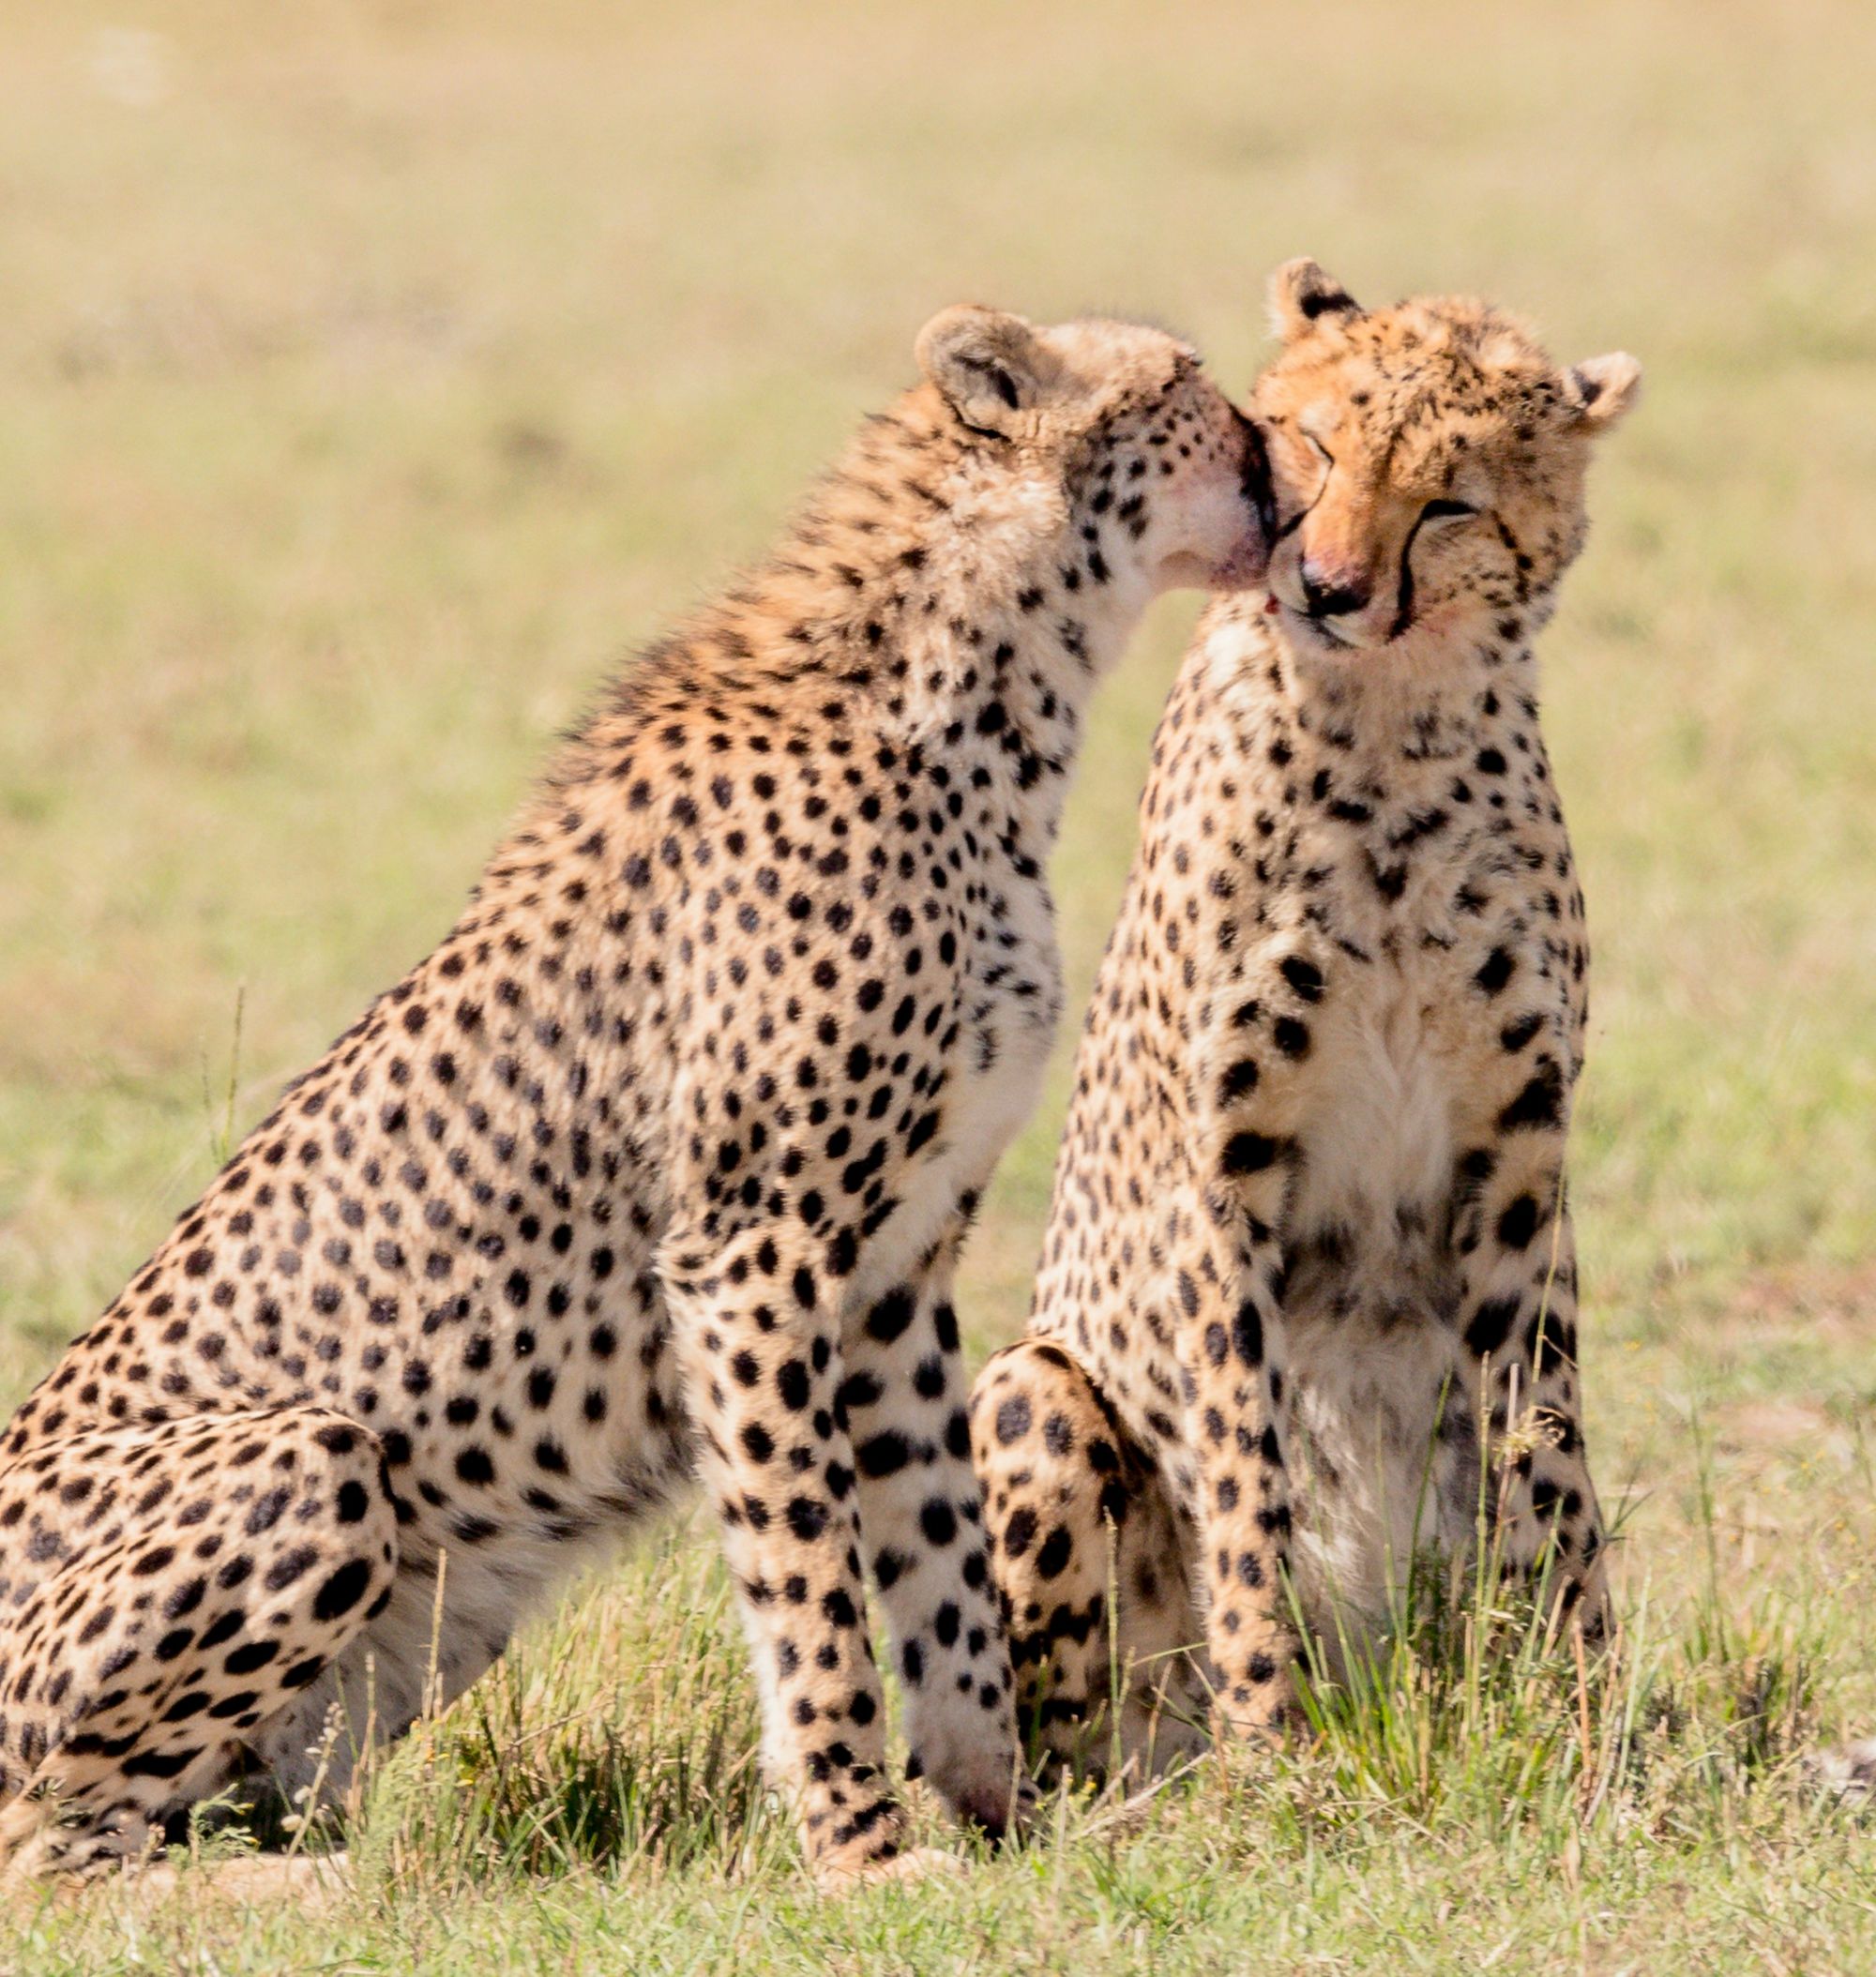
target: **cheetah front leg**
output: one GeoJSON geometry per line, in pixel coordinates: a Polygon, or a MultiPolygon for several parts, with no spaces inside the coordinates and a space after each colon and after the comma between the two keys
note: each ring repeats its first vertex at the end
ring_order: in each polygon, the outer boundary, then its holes
{"type": "Polygon", "coordinates": [[[1168,1255],[1192,1259],[1174,1277],[1175,1325],[1182,1375],[1187,1387],[1186,1437],[1195,1475],[1189,1491],[1200,1547],[1192,1579],[1205,1599],[1206,1640],[1217,1686],[1215,1707],[1222,1724],[1239,1736],[1264,1737],[1284,1728],[1294,1713],[1294,1668],[1299,1645],[1287,1586],[1292,1522],[1289,1481],[1278,1431],[1284,1381],[1280,1251],[1274,1233],[1284,1185],[1278,1147],[1241,1132],[1225,1146],[1220,1194],[1205,1209],[1182,1211],[1181,1241],[1168,1245],[1168,1255]]]}
{"type": "Polygon", "coordinates": [[[909,1777],[924,1776],[955,1817],[999,1835],[1010,1822],[1016,1771],[1016,1734],[1009,1655],[994,1601],[984,1545],[981,1487],[973,1467],[958,1322],[951,1303],[954,1274],[967,1222],[960,1214],[918,1271],[855,1315],[845,1341],[848,1374],[840,1395],[855,1447],[865,1547],[892,1637],[903,1695],[909,1777]]]}
{"type": "Polygon", "coordinates": [[[1046,1758],[1045,1778],[1070,1773],[1140,1779],[1156,1774],[1205,1747],[1210,1689],[1201,1666],[1184,1560],[1185,1535],[1158,1464],[1127,1431],[1110,1402],[1063,1344],[1030,1336],[991,1357],[970,1400],[974,1459],[984,1487],[987,1543],[1016,1677],[1019,1716],[1046,1758]]]}
{"type": "Polygon", "coordinates": [[[824,1887],[888,1871],[902,1849],[905,1815],[887,1787],[882,1687],[866,1628],[854,1449],[841,1417],[843,1376],[837,1286],[824,1277],[819,1255],[753,1233],[710,1256],[669,1245],[663,1269],[690,1412],[698,1430],[700,1470],[718,1511],[730,1566],[738,1587],[764,1709],[766,1765],[773,1783],[794,1802],[810,1866],[824,1887]]]}
{"type": "Polygon", "coordinates": [[[1492,1493],[1506,1565],[1524,1577],[1547,1577],[1564,1610],[1580,1612],[1587,1638],[1600,1640],[1609,1625],[1605,1536],[1582,1439],[1577,1352],[1578,1287],[1574,1237],[1562,1183],[1563,1132],[1513,1128],[1491,1153],[1471,1155],[1462,1185],[1466,1200],[1454,1235],[1461,1271],[1460,1323],[1469,1358],[1477,1368],[1469,1405],[1488,1411],[1487,1440],[1504,1457],[1494,1468],[1492,1493]]]}

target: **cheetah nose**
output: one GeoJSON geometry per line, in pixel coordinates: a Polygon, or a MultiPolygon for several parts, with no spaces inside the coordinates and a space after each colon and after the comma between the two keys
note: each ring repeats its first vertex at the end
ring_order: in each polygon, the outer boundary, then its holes
{"type": "Polygon", "coordinates": [[[1299,578],[1309,615],[1315,618],[1334,617],[1357,611],[1365,608],[1371,599],[1371,587],[1364,581],[1352,581],[1339,573],[1329,574],[1307,559],[1300,566],[1299,578]]]}

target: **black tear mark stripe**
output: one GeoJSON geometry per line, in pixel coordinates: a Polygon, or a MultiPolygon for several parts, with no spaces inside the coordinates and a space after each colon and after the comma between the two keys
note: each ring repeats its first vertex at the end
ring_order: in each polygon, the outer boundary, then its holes
{"type": "Polygon", "coordinates": [[[1400,552],[1396,613],[1388,634],[1390,640],[1401,636],[1408,627],[1411,621],[1415,597],[1415,588],[1411,564],[1411,553],[1417,536],[1427,517],[1424,507],[1409,530],[1400,552]]]}
{"type": "MultiPolygon", "coordinates": [[[[1429,504],[1416,518],[1403,543],[1400,555],[1396,613],[1388,634],[1390,640],[1399,637],[1409,628],[1415,601],[1415,585],[1411,565],[1411,553],[1421,527],[1434,504],[1429,504]]],[[[1500,518],[1493,514],[1492,519],[1502,540],[1516,556],[1521,556],[1521,551],[1500,518]]],[[[1518,598],[1522,603],[1528,594],[1528,585],[1520,570],[1517,582],[1518,598]]]]}

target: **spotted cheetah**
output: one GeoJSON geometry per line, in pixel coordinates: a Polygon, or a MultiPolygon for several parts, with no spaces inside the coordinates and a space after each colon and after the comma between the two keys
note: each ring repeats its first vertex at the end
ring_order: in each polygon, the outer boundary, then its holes
{"type": "Polygon", "coordinates": [[[254,1766],[288,1791],[343,1788],[367,1741],[405,1728],[431,1694],[462,1691],[557,1580],[701,1475],[718,1510],[764,1703],[766,1756],[823,1879],[897,1870],[906,1818],[887,1781],[881,1684],[864,1619],[863,1557],[892,1634],[912,1760],[953,1812],[994,1833],[1010,1816],[1016,1752],[1010,1674],[983,1552],[951,1277],[981,1187],[1034,1099],[1062,994],[1045,866],[1091,690],[1157,592],[1256,580],[1268,546],[1268,483],[1255,432],[1181,343],[1156,329],[1089,319],[1050,328],[969,306],[935,317],[917,341],[922,382],[864,429],[768,562],[641,659],[564,750],[449,934],[295,1082],[118,1298],[18,1410],[0,1449],[0,1838],[13,1869],[78,1873],[139,1854],[165,1819],[254,1766]]]}
{"type": "Polygon", "coordinates": [[[1581,897],[1539,728],[1532,643],[1585,536],[1583,488],[1589,446],[1636,399],[1640,369],[1624,354],[1556,370],[1522,324],[1476,300],[1424,299],[1369,312],[1309,260],[1276,274],[1271,307],[1282,347],[1250,407],[1268,445],[1280,512],[1266,593],[1209,608],[1155,738],[1138,853],[1083,1034],[1029,1336],[989,1362],[971,1404],[991,1553],[1022,1699],[1058,1757],[1117,1736],[1127,1756],[1156,1762],[1193,1747],[1214,1708],[1235,1733],[1270,1732],[1293,1711],[1297,1610],[1336,1669],[1388,1619],[1415,1554],[1465,1556],[1487,1507],[1509,1566],[1551,1585],[1593,1635],[1604,1623],[1604,1537],[1580,1429],[1574,1250],[1563,1182],[1569,1098],[1582,1060],[1587,963],[1581,897]],[[1132,1667],[1113,1722],[1110,1669],[1132,1667]]]}

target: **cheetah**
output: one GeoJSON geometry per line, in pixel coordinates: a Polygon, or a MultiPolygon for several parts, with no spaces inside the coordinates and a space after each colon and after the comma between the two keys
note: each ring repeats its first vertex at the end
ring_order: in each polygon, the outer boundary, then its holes
{"type": "Polygon", "coordinates": [[[1050,1762],[1112,1751],[1156,1769],[1203,1743],[1214,1712],[1235,1736],[1269,1737],[1295,1713],[1294,1662],[1306,1632],[1339,1673],[1396,1613],[1415,1557],[1465,1558],[1488,1505],[1505,1565],[1551,1592],[1594,1639],[1606,1622],[1605,1537],[1584,1456],[1577,1365],[1577,1275],[1563,1170],[1570,1094],[1582,1062],[1587,966],[1581,896],[1539,728],[1533,641],[1583,539],[1587,454],[1637,398],[1640,367],[1620,353],[1559,370],[1522,324],[1481,301],[1432,297],[1370,312],[1307,259],[1277,271],[1270,306],[1281,347],[1249,408],[1267,445],[1280,512],[1265,593],[1214,602],[1188,655],[1153,744],[1136,860],[1082,1035],[1028,1335],[987,1364],[970,1409],[991,1554],[1020,1689],[1050,1762]]]}
{"type": "Polygon", "coordinates": [[[1017,1768],[1011,1677],[984,1554],[951,1279],[981,1188],[1035,1098],[1062,994],[1045,866],[1092,690],[1157,593],[1257,581],[1268,548],[1268,479],[1255,430],[1169,334],[1101,319],[1051,326],[961,306],[923,329],[917,385],[864,427],[768,560],[636,662],[562,751],[447,936],[287,1091],[119,1297],[21,1406],[0,1443],[0,1844],[13,1873],[81,1874],[140,1856],[177,1812],[252,1771],[288,1794],[343,1791],[365,1748],[473,1682],[556,1582],[701,1477],[718,1514],[764,1701],[765,1758],[823,1882],[903,1871],[906,1809],[887,1780],[881,1683],[865,1619],[864,1562],[892,1637],[911,1761],[953,1814],[994,1834],[1010,1819],[1017,1768]]]}

